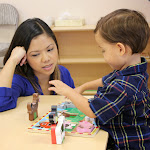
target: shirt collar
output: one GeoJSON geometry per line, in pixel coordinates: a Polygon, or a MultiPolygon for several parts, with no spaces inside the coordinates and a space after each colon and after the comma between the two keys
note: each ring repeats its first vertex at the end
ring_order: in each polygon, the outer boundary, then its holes
{"type": "Polygon", "coordinates": [[[141,57],[141,63],[130,66],[129,66],[126,68],[120,71],[114,70],[116,71],[114,71],[116,76],[121,76],[119,75],[123,76],[130,75],[138,74],[144,72],[146,72],[147,66],[147,62],[145,58],[141,57]]]}
{"type": "Polygon", "coordinates": [[[103,83],[106,84],[111,81],[120,76],[128,76],[138,74],[142,74],[140,73],[146,72],[147,66],[147,62],[145,58],[141,57],[141,63],[130,66],[128,66],[128,67],[124,69],[119,71],[120,70],[115,70],[107,76],[103,77],[103,83]]]}

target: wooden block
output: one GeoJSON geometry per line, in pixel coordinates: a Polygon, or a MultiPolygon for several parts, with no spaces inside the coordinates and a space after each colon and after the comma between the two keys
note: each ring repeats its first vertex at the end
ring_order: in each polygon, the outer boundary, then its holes
{"type": "Polygon", "coordinates": [[[55,131],[56,127],[56,124],[52,124],[51,127],[51,138],[52,144],[57,144],[56,141],[56,135],[55,131]]]}
{"type": "Polygon", "coordinates": [[[38,116],[38,109],[39,95],[38,93],[34,93],[33,96],[33,101],[34,102],[30,103],[31,102],[27,103],[27,108],[29,115],[29,120],[31,121],[35,120],[38,116]]]}

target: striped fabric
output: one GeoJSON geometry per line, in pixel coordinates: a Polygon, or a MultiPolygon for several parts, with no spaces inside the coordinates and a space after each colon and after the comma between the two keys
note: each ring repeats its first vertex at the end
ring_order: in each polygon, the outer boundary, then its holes
{"type": "MultiPolygon", "coordinates": [[[[6,26],[4,25],[10,25],[14,27],[14,25],[17,30],[18,24],[19,16],[18,12],[15,7],[9,4],[1,3],[0,4],[0,25],[6,26]]],[[[0,57],[3,57],[4,56],[6,52],[9,47],[10,43],[0,43],[0,57]]]]}
{"type": "Polygon", "coordinates": [[[150,94],[147,86],[148,76],[146,71],[147,67],[147,63],[145,59],[141,57],[141,63],[133,66],[130,66],[123,70],[119,71],[115,71],[104,77],[103,78],[104,87],[99,87],[97,93],[94,98],[90,103],[91,108],[97,117],[96,120],[97,124],[104,130],[108,132],[115,142],[115,149],[122,150],[150,150],[150,94]]]}
{"type": "Polygon", "coordinates": [[[0,6],[0,25],[15,25],[17,29],[19,16],[17,9],[16,11],[16,8],[9,4],[1,3],[0,6]]]}

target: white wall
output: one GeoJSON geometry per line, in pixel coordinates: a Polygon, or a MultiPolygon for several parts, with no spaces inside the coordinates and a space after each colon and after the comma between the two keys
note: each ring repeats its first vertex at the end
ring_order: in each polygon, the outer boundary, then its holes
{"type": "Polygon", "coordinates": [[[66,11],[70,12],[73,16],[79,16],[83,18],[85,18],[86,24],[96,24],[100,17],[105,15],[114,10],[121,8],[125,8],[134,9],[142,12],[146,17],[148,22],[150,22],[150,1],[148,0],[0,0],[0,3],[7,3],[11,4],[15,6],[19,12],[20,18],[20,23],[28,18],[37,17],[44,19],[48,16],[50,16],[54,18],[55,19],[59,17],[60,15],[66,11]]]}

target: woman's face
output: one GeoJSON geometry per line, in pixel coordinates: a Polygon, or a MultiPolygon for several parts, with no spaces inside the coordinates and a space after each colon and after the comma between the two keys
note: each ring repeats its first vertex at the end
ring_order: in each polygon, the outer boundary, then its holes
{"type": "Polygon", "coordinates": [[[56,45],[53,39],[47,35],[46,34],[42,34],[32,39],[28,50],[27,53],[27,61],[29,65],[30,65],[33,70],[34,74],[38,77],[49,76],[53,73],[57,63],[58,59],[58,50],[56,45]]]}

